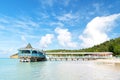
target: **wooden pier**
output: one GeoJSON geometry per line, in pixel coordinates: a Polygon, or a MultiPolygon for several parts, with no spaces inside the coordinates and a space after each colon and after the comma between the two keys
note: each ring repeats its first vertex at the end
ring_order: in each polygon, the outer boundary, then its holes
{"type": "Polygon", "coordinates": [[[48,60],[49,61],[82,61],[80,60],[86,61],[90,60],[103,59],[107,59],[112,58],[112,54],[114,53],[110,52],[44,52],[46,53],[41,52],[38,50],[31,47],[31,44],[29,48],[29,44],[26,48],[19,49],[19,57],[21,62],[31,62],[44,61],[48,60]]]}
{"type": "Polygon", "coordinates": [[[47,53],[46,52],[47,58],[48,56],[47,60],[52,61],[77,61],[84,60],[82,61],[90,60],[103,59],[113,58],[112,57],[112,53],[110,52],[53,52],[49,53],[51,52],[47,53]]]}
{"type": "Polygon", "coordinates": [[[79,61],[84,60],[82,61],[91,60],[97,60],[94,58],[50,58],[46,60],[53,61],[79,61]]]}

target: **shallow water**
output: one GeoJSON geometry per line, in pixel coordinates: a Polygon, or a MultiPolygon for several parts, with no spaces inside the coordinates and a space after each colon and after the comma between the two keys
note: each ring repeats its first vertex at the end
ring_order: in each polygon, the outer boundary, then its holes
{"type": "Polygon", "coordinates": [[[22,63],[18,61],[20,60],[16,59],[0,59],[0,80],[120,80],[120,64],[107,64],[97,63],[93,61],[48,61],[40,62],[22,63]]]}

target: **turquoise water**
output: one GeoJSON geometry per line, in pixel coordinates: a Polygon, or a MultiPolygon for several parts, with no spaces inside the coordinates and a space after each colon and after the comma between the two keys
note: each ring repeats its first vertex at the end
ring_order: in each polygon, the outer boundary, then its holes
{"type": "Polygon", "coordinates": [[[113,64],[107,64],[95,63],[92,61],[48,61],[40,62],[22,63],[18,61],[20,60],[16,59],[0,59],[0,80],[120,80],[120,66],[118,63],[117,65],[113,64]]]}

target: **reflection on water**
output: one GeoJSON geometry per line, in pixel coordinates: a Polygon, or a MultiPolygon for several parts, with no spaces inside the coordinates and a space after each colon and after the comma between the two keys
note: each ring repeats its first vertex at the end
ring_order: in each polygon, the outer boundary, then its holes
{"type": "Polygon", "coordinates": [[[120,64],[107,64],[95,63],[92,61],[52,61],[38,62],[26,63],[22,63],[17,60],[9,59],[0,59],[0,80],[120,80],[120,64]]]}

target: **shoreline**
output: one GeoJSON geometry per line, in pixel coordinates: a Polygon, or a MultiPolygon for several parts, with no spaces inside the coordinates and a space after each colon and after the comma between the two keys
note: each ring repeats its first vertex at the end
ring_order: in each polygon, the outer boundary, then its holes
{"type": "Polygon", "coordinates": [[[102,63],[115,64],[120,64],[120,59],[116,58],[111,58],[109,59],[99,59],[95,60],[95,62],[102,63]]]}

